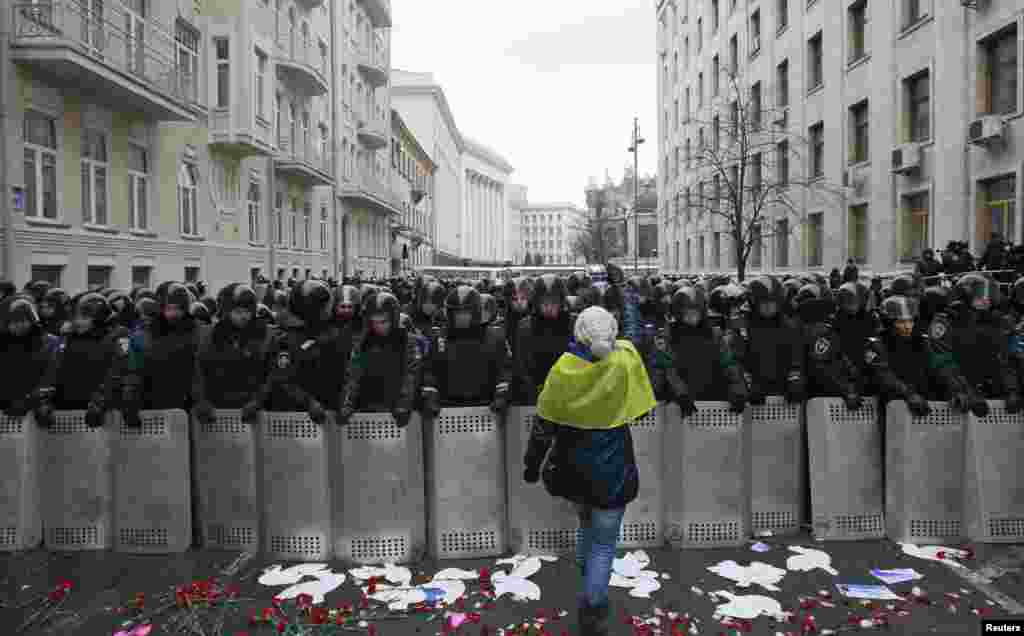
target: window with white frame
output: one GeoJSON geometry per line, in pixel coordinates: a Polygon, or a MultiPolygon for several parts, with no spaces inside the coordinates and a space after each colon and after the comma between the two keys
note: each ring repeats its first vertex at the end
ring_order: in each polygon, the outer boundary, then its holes
{"type": "Polygon", "coordinates": [[[284,195],[281,191],[275,193],[275,199],[274,218],[275,216],[274,229],[275,233],[274,240],[275,244],[280,245],[284,245],[284,214],[283,210],[284,200],[284,195]]]}
{"type": "Polygon", "coordinates": [[[198,101],[198,61],[199,35],[196,29],[179,19],[175,26],[175,42],[177,53],[176,61],[179,84],[186,98],[190,101],[198,101]]]}
{"type": "Polygon", "coordinates": [[[83,213],[83,219],[85,223],[106,226],[108,222],[108,198],[107,187],[109,171],[109,161],[107,143],[107,135],[100,131],[86,128],[82,130],[81,180],[83,213]]]}
{"type": "Polygon", "coordinates": [[[328,232],[329,228],[328,221],[328,209],[326,205],[322,205],[320,212],[320,250],[326,251],[328,248],[328,232]]]}
{"type": "Polygon", "coordinates": [[[195,165],[189,162],[181,162],[178,173],[178,198],[179,214],[182,234],[188,236],[195,236],[199,235],[197,205],[197,169],[195,165]]]}
{"type": "Polygon", "coordinates": [[[305,202],[303,208],[303,247],[307,250],[311,249],[311,213],[312,215],[311,203],[305,202]]]}
{"type": "Polygon", "coordinates": [[[230,67],[229,40],[226,38],[215,38],[214,43],[216,55],[216,84],[217,96],[216,107],[221,108],[227,108],[230,104],[230,67]]]}
{"type": "Polygon", "coordinates": [[[266,75],[268,60],[267,55],[259,49],[255,49],[255,77],[254,88],[255,110],[256,116],[261,119],[266,119],[265,105],[266,93],[266,75]]]}
{"type": "Polygon", "coordinates": [[[57,146],[56,119],[35,111],[29,110],[25,112],[23,127],[24,155],[25,211],[26,217],[51,219],[56,220],[58,216],[57,205],[57,146]]]}
{"type": "Polygon", "coordinates": [[[128,195],[132,229],[141,230],[148,230],[148,191],[149,172],[148,149],[136,144],[129,144],[128,161],[128,195]]]}
{"type": "Polygon", "coordinates": [[[290,201],[290,215],[291,247],[296,248],[298,245],[298,209],[299,205],[297,199],[293,198],[290,201]]]}
{"type": "Polygon", "coordinates": [[[261,201],[262,201],[260,181],[253,179],[250,183],[247,199],[249,234],[249,241],[255,243],[260,242],[261,201]]]}

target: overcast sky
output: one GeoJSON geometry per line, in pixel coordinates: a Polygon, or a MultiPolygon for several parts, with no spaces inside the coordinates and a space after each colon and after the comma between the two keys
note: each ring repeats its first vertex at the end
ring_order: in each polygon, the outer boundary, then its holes
{"type": "Polygon", "coordinates": [[[582,206],[588,176],[603,181],[606,169],[617,182],[632,156],[628,151],[634,115],[640,118],[641,144],[639,173],[656,173],[656,22],[654,0],[444,0],[438,3],[421,0],[392,0],[392,67],[404,70],[432,73],[443,88],[460,131],[501,153],[515,168],[511,181],[527,185],[530,202],[572,202],[582,206]]]}

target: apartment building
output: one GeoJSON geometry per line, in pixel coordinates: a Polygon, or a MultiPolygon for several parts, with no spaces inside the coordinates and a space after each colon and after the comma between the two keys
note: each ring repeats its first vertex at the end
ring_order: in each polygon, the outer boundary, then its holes
{"type": "Polygon", "coordinates": [[[572,249],[573,226],[581,221],[582,211],[571,203],[536,203],[530,202],[520,209],[523,250],[532,263],[547,265],[570,265],[575,263],[576,258],[572,249]]]}
{"type": "Polygon", "coordinates": [[[392,271],[395,275],[408,273],[421,267],[433,264],[433,253],[435,224],[435,188],[434,183],[436,168],[429,155],[420,144],[397,111],[393,109],[391,116],[392,125],[391,164],[393,179],[392,189],[401,202],[401,215],[392,223],[391,230],[394,235],[392,255],[392,271]]]}
{"type": "Polygon", "coordinates": [[[941,248],[950,240],[967,240],[978,254],[994,231],[1021,243],[1021,222],[1016,216],[1024,164],[1024,82],[1021,60],[1024,50],[1024,6],[1014,0],[663,0],[658,3],[659,219],[663,235],[660,259],[665,269],[700,271],[727,268],[729,248],[724,227],[689,214],[684,193],[711,177],[687,161],[691,146],[714,132],[702,129],[715,117],[711,104],[733,70],[746,99],[774,115],[765,124],[795,145],[777,148],[778,160],[762,167],[781,182],[788,173],[833,186],[828,197],[803,188],[788,191],[797,214],[772,209],[761,228],[766,238],[751,257],[752,270],[826,270],[851,258],[876,272],[906,268],[926,247],[941,248]]]}
{"type": "Polygon", "coordinates": [[[461,243],[461,256],[475,264],[503,264],[508,258],[506,251],[506,240],[508,217],[507,184],[513,168],[502,156],[492,149],[463,135],[462,174],[463,210],[461,243]]]}
{"type": "Polygon", "coordinates": [[[14,280],[44,279],[71,290],[102,286],[150,286],[167,279],[204,280],[214,286],[259,275],[284,276],[333,275],[339,256],[333,234],[335,211],[331,194],[335,182],[332,103],[332,5],[322,0],[224,0],[205,2],[138,0],[14,0],[0,10],[0,30],[11,34],[0,55],[0,119],[4,124],[0,179],[2,186],[4,275],[14,280]]]}

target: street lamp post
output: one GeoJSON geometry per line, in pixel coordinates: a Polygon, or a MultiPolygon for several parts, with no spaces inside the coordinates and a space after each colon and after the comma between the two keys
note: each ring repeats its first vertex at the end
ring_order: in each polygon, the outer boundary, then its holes
{"type": "Polygon", "coordinates": [[[634,163],[634,173],[633,177],[634,185],[633,210],[634,220],[634,275],[639,273],[638,263],[639,249],[639,233],[638,210],[638,155],[639,145],[644,143],[644,139],[640,137],[639,130],[638,118],[634,116],[634,126],[632,138],[632,144],[627,151],[633,153],[634,163]]]}

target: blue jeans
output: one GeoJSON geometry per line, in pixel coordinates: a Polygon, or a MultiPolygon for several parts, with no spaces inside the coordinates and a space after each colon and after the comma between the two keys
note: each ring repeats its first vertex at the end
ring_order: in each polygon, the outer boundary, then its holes
{"type": "Polygon", "coordinates": [[[625,508],[603,509],[576,504],[580,527],[577,537],[576,552],[576,561],[583,574],[583,589],[579,599],[581,603],[585,603],[592,607],[602,605],[608,602],[608,587],[617,543],[625,508]]]}

